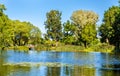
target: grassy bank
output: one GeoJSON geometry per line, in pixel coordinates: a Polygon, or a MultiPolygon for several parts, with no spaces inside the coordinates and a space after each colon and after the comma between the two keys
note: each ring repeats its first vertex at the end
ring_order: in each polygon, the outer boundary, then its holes
{"type": "Polygon", "coordinates": [[[109,53],[113,51],[115,47],[112,45],[105,44],[103,43],[104,44],[100,43],[101,44],[95,44],[97,45],[88,46],[86,49],[84,46],[70,45],[60,44],[57,46],[51,46],[39,45],[36,47],[34,48],[39,51],[43,50],[52,51],[66,51],[70,52],[68,51],[77,52],[109,52],[109,53]]]}
{"type": "Polygon", "coordinates": [[[26,46],[13,46],[9,47],[5,47],[4,50],[9,50],[22,51],[29,51],[29,48],[26,46]]]}
{"type": "MultiPolygon", "coordinates": [[[[86,49],[84,46],[70,45],[67,45],[60,43],[56,46],[50,45],[46,45],[40,44],[34,47],[34,50],[41,51],[55,51],[62,52],[60,51],[71,52],[109,52],[109,53],[113,51],[115,47],[111,45],[105,44],[103,43],[102,45],[102,43],[90,46],[89,45],[86,49]]],[[[18,46],[14,47],[6,47],[5,50],[9,50],[24,51],[29,51],[29,48],[26,46],[18,46]]]]}

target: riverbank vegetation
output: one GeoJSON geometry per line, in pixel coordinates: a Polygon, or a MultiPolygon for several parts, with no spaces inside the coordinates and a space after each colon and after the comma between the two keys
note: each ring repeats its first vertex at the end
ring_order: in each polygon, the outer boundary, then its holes
{"type": "Polygon", "coordinates": [[[50,11],[46,13],[46,19],[44,24],[45,26],[46,32],[44,35],[40,30],[40,29],[31,23],[26,21],[22,22],[18,20],[13,20],[8,17],[4,12],[6,9],[6,7],[2,4],[0,4],[0,48],[1,50],[8,49],[24,50],[28,50],[31,48],[35,48],[34,49],[39,51],[42,50],[49,50],[60,51],[75,51],[75,52],[79,51],[92,52],[90,51],[102,52],[106,52],[119,51],[120,49],[120,6],[113,6],[106,10],[104,14],[103,22],[102,22],[101,26],[97,25],[99,18],[98,14],[93,11],[89,10],[79,10],[73,11],[72,15],[71,15],[70,19],[64,22],[61,21],[62,12],[61,12],[58,10],[50,10],[50,11]],[[42,36],[43,34],[43,38],[42,36]]]}

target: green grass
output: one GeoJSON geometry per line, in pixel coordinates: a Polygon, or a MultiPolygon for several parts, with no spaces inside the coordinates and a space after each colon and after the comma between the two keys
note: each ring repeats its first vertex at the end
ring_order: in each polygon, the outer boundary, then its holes
{"type": "Polygon", "coordinates": [[[62,51],[72,51],[76,52],[80,51],[84,51],[84,47],[80,46],[72,45],[61,45],[63,46],[53,47],[55,48],[51,50],[62,51]]]}
{"type": "Polygon", "coordinates": [[[58,51],[62,52],[60,51],[71,52],[69,51],[76,52],[105,52],[109,53],[113,51],[115,48],[113,45],[109,45],[104,43],[100,43],[95,45],[89,46],[86,48],[83,46],[72,45],[68,45],[62,44],[61,43],[57,46],[50,46],[40,45],[35,48],[37,50],[42,51],[40,50],[45,51],[43,50],[50,51],[58,51]]]}
{"type": "Polygon", "coordinates": [[[110,45],[103,43],[99,43],[101,44],[97,44],[89,47],[85,49],[85,51],[90,52],[105,52],[110,53],[116,48],[112,45],[110,45]]]}
{"type": "Polygon", "coordinates": [[[28,51],[30,49],[26,46],[14,46],[12,47],[8,47],[7,50],[11,50],[20,51],[28,51]]]}
{"type": "MultiPolygon", "coordinates": [[[[86,49],[84,46],[70,45],[66,45],[62,43],[58,43],[58,45],[57,46],[53,46],[53,44],[51,45],[44,45],[46,44],[42,45],[44,44],[40,44],[36,46],[35,46],[34,50],[41,51],[51,51],[66,52],[108,52],[108,53],[112,52],[115,48],[113,45],[109,45],[104,43],[97,43],[99,44],[88,46],[86,49]]],[[[29,48],[26,46],[15,46],[17,47],[12,47],[4,48],[7,50],[24,51],[29,51],[29,48]]]]}
{"type": "Polygon", "coordinates": [[[35,47],[35,50],[42,51],[46,50],[47,51],[75,51],[73,52],[78,51],[83,51],[84,49],[84,47],[80,46],[72,45],[58,44],[58,46],[51,46],[41,45],[42,44],[38,45],[39,46],[35,47]]]}

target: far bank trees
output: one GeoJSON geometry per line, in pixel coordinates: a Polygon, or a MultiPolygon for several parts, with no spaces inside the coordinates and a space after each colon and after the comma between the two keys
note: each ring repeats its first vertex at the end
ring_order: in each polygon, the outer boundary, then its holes
{"type": "Polygon", "coordinates": [[[0,5],[0,48],[2,48],[12,46],[26,46],[28,44],[32,44],[36,45],[36,44],[40,43],[41,36],[41,32],[38,27],[35,26],[29,22],[22,22],[18,20],[11,20],[8,16],[4,14],[4,10],[6,10],[5,6],[1,4],[0,5]]]}
{"type": "Polygon", "coordinates": [[[51,11],[46,13],[47,20],[45,22],[45,28],[47,31],[46,35],[47,37],[45,38],[52,39],[54,41],[59,41],[62,37],[62,30],[61,17],[62,13],[60,11],[56,10],[51,10],[51,11]]]}
{"type": "Polygon", "coordinates": [[[115,45],[117,50],[120,49],[120,7],[118,6],[113,6],[111,7],[107,10],[105,11],[104,16],[103,22],[99,29],[100,30],[101,42],[105,42],[109,44],[115,45]]]}
{"type": "Polygon", "coordinates": [[[78,11],[74,11],[71,17],[71,19],[76,26],[75,35],[77,38],[77,42],[81,43],[82,42],[83,43],[86,48],[88,44],[89,44],[96,39],[97,32],[96,29],[96,23],[98,20],[98,16],[95,12],[86,10],[76,10],[78,11]]]}

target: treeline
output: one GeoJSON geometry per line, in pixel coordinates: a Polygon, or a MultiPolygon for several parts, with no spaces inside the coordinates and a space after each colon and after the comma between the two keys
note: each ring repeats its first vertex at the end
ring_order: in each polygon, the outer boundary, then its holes
{"type": "Polygon", "coordinates": [[[52,10],[46,14],[47,20],[45,22],[45,27],[47,31],[47,34],[45,34],[45,39],[48,39],[46,40],[51,39],[53,41],[60,41],[66,44],[81,45],[85,45],[83,46],[88,47],[86,46],[94,42],[95,40],[96,42],[97,36],[96,38],[97,32],[96,27],[96,23],[98,20],[98,15],[92,11],[82,10],[80,10],[74,11],[71,17],[71,20],[66,20],[68,21],[62,24],[61,21],[61,17],[62,13],[60,11],[56,10],[52,10]]]}
{"type": "Polygon", "coordinates": [[[105,10],[103,22],[100,27],[99,30],[99,34],[101,37],[101,42],[104,42],[115,46],[115,50],[120,50],[120,6],[114,6],[110,7],[106,12],[105,10]]]}
{"type": "Polygon", "coordinates": [[[46,13],[47,20],[45,22],[45,27],[47,31],[47,33],[45,35],[45,39],[48,40],[56,41],[60,41],[66,44],[78,45],[83,46],[86,48],[89,46],[97,45],[97,44],[101,42],[101,43],[105,43],[107,45],[111,45],[115,46],[115,50],[120,50],[120,6],[112,6],[107,10],[105,11],[103,21],[100,27],[98,27],[97,22],[99,17],[98,16],[95,12],[87,10],[78,10],[73,12],[69,20],[68,20],[62,24],[61,19],[61,17],[62,13],[60,11],[56,10],[52,10],[46,13]],[[98,34],[99,38],[97,36],[98,34]]]}
{"type": "Polygon", "coordinates": [[[11,46],[24,46],[30,44],[36,45],[40,44],[53,46],[57,46],[58,42],[61,43],[72,45],[76,45],[83,46],[86,48],[97,44],[103,42],[101,43],[105,43],[108,45],[114,45],[115,47],[115,49],[119,50],[120,48],[120,6],[113,6],[109,8],[109,9],[105,11],[103,21],[100,27],[98,27],[97,22],[99,18],[98,14],[92,11],[88,10],[78,10],[73,12],[70,18],[70,19],[63,23],[61,21],[62,12],[61,12],[58,10],[52,10],[46,13],[46,18],[47,18],[44,23],[46,31],[46,34],[44,34],[44,38],[41,37],[41,32],[38,27],[35,26],[29,22],[21,22],[18,20],[13,20],[9,19],[7,15],[5,15],[3,11],[6,9],[4,5],[0,5],[0,44],[2,47],[11,46]],[[100,37],[99,39],[97,36],[98,34],[100,37]]]}
{"type": "Polygon", "coordinates": [[[3,47],[18,46],[24,46],[28,44],[36,44],[40,43],[41,37],[41,32],[38,27],[35,26],[29,22],[22,22],[18,20],[12,20],[8,18],[8,16],[4,14],[4,10],[6,10],[5,6],[1,4],[0,7],[0,46],[3,50],[5,48],[3,47]]]}

